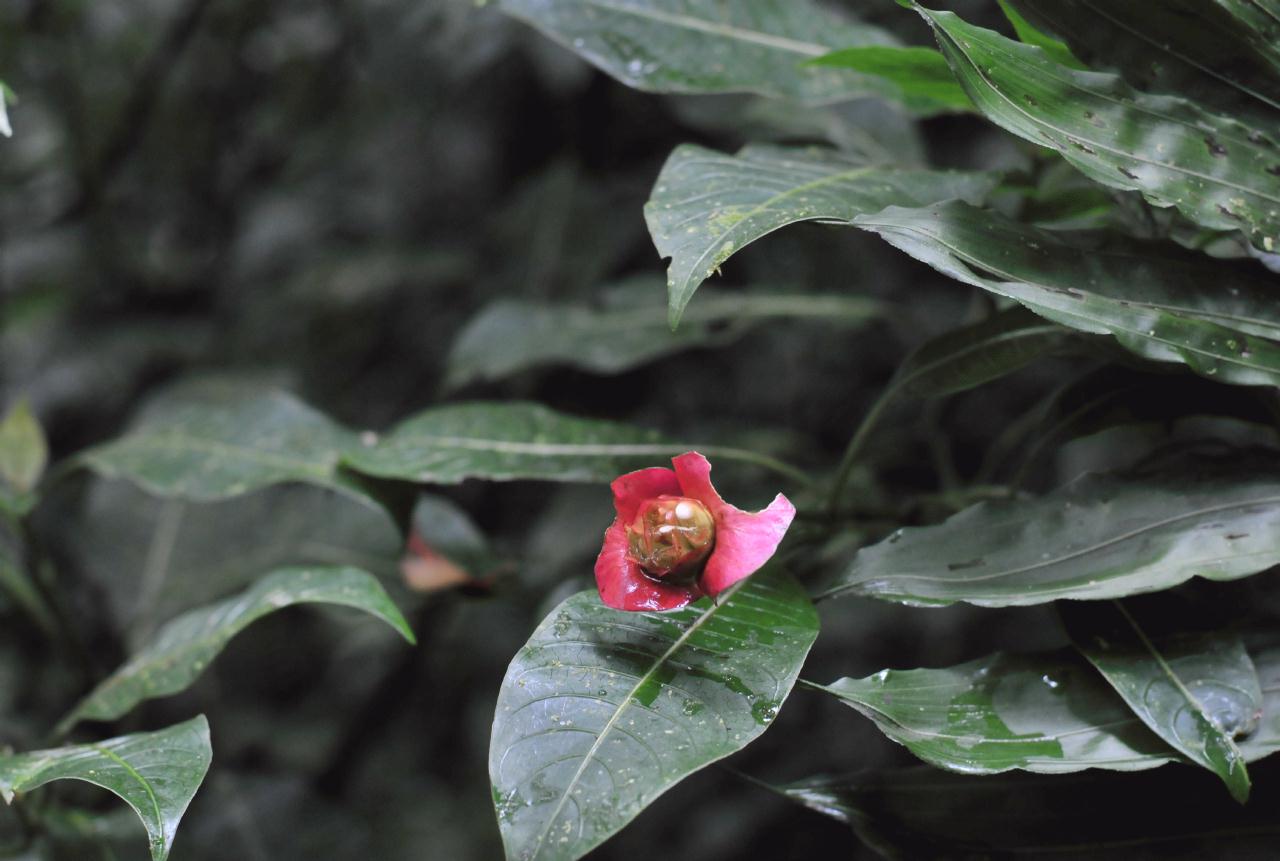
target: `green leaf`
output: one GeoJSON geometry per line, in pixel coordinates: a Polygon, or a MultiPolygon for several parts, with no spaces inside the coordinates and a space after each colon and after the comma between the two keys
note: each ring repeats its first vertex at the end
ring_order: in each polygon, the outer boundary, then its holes
{"type": "Polygon", "coordinates": [[[904,528],[874,546],[861,549],[827,594],[859,594],[916,605],[939,606],[961,601],[983,606],[1021,606],[1061,599],[1103,599],[1165,589],[1199,575],[1210,580],[1231,580],[1251,575],[1280,562],[1280,471],[1274,462],[1255,462],[1238,455],[1226,462],[1189,460],[1157,473],[1087,475],[1040,499],[1013,499],[980,503],[935,526],[904,528]]]}
{"type": "Polygon", "coordinates": [[[56,636],[57,626],[56,621],[31,577],[27,565],[25,541],[18,524],[0,512],[0,597],[9,596],[49,635],[56,636]]]}
{"type": "Polygon", "coordinates": [[[7,102],[13,100],[13,95],[11,90],[0,80],[0,135],[11,138],[13,133],[7,110],[7,102]]]}
{"type": "Polygon", "coordinates": [[[1250,777],[1233,738],[1253,732],[1262,713],[1263,698],[1257,673],[1240,637],[1226,634],[1192,636],[1154,644],[1121,602],[1092,603],[1064,609],[1063,615],[1074,643],[1144,724],[1185,757],[1217,774],[1237,801],[1244,803],[1249,797],[1250,777]]]}
{"type": "Polygon", "coordinates": [[[607,482],[626,472],[653,465],[655,460],[696,448],[705,455],[747,461],[801,479],[792,468],[761,455],[730,448],[664,442],[659,433],[615,422],[580,418],[556,412],[537,404],[522,402],[483,403],[479,402],[437,407],[411,417],[368,446],[351,451],[344,457],[344,465],[371,476],[429,483],[457,483],[472,477],[495,481],[536,480],[571,482],[607,482]]]}
{"type": "Polygon", "coordinates": [[[884,734],[924,760],[942,768],[974,774],[989,774],[1015,769],[1054,774],[1093,768],[1130,771],[1155,767],[1176,759],[1176,753],[1132,715],[1121,698],[1078,655],[1065,651],[1027,655],[998,653],[949,668],[883,671],[863,679],[843,678],[822,688],[871,719],[884,734]]]}
{"type": "Polygon", "coordinates": [[[936,50],[914,46],[868,45],[854,48],[844,48],[810,61],[809,65],[851,69],[858,72],[883,78],[897,88],[900,100],[910,111],[922,117],[949,112],[970,112],[974,106],[956,80],[943,56],[936,50]]]}
{"type": "Polygon", "coordinates": [[[490,777],[508,858],[535,861],[579,858],[618,830],[661,794],[689,774],[744,747],[765,730],[788,695],[818,631],[818,619],[804,591],[788,576],[762,572],[741,583],[714,605],[706,598],[678,612],[630,613],[603,607],[594,592],[578,593],[552,611],[510,665],[499,696],[490,751],[490,777]]]}
{"type": "Polygon", "coordinates": [[[624,84],[643,90],[671,93],[749,92],[819,104],[878,94],[887,90],[882,81],[845,70],[815,69],[802,63],[840,47],[874,44],[896,44],[892,35],[880,29],[828,11],[810,0],[754,0],[749,4],[717,2],[713,0],[500,0],[501,9],[526,21],[624,84]]]}
{"type": "Polygon", "coordinates": [[[784,294],[737,293],[705,298],[684,317],[684,327],[673,333],[667,325],[661,284],[645,279],[605,292],[602,307],[502,299],[483,309],[460,333],[449,356],[446,385],[456,388],[479,380],[496,380],[539,365],[562,364],[601,374],[617,374],[683,350],[728,344],[767,320],[794,318],[863,323],[881,313],[881,303],[860,297],[784,294]]]}
{"type": "Polygon", "coordinates": [[[42,428],[25,400],[18,400],[0,420],[0,504],[21,515],[29,506],[28,498],[35,489],[48,462],[48,448],[42,428]]]}
{"type": "Polygon", "coordinates": [[[1179,95],[1242,119],[1274,128],[1280,101],[1280,80],[1275,62],[1280,53],[1274,44],[1276,20],[1269,20],[1252,2],[1230,4],[1262,19],[1251,22],[1235,16],[1213,0],[1165,0],[1158,15],[1150,15],[1150,5],[1132,1],[1103,3],[1087,0],[1013,0],[1033,21],[1065,38],[1077,55],[1096,67],[1115,67],[1133,87],[1147,92],[1179,95]],[[1264,36],[1259,24],[1273,31],[1264,36]]]}
{"type": "Polygon", "coordinates": [[[1068,344],[1073,336],[1071,332],[1017,307],[996,314],[978,323],[949,331],[927,342],[911,353],[899,368],[891,387],[913,397],[937,397],[968,390],[1015,372],[1041,357],[1068,344]]]}
{"type": "MultiPolygon", "coordinates": [[[[1057,774],[1091,768],[1121,771],[1142,770],[1185,759],[1150,730],[1098,672],[1074,651],[1060,650],[1022,655],[999,653],[945,669],[885,670],[864,679],[842,679],[822,688],[873,720],[886,735],[926,761],[946,769],[973,774],[988,774],[1012,769],[1057,774]]],[[[1258,678],[1262,680],[1262,709],[1255,728],[1236,743],[1244,760],[1252,763],[1280,749],[1280,648],[1271,642],[1249,650],[1258,678]]],[[[1181,656],[1179,665],[1194,673],[1215,663],[1215,657],[1197,658],[1190,650],[1181,656]]]]}
{"type": "Polygon", "coordinates": [[[0,796],[9,804],[17,796],[55,780],[70,779],[84,781],[108,790],[121,798],[138,814],[147,830],[152,861],[162,861],[168,857],[177,826],[204,778],[212,757],[208,724],[203,715],[164,730],[123,736],[94,744],[77,745],[0,757],[0,796]]]}
{"type": "Polygon", "coordinates": [[[205,501],[223,499],[279,482],[306,482],[359,494],[353,485],[336,471],[343,450],[356,446],[358,436],[285,392],[244,383],[227,381],[201,381],[177,386],[153,400],[123,437],[80,453],[78,460],[103,476],[127,478],[155,494],[205,501]]]}
{"type": "Polygon", "coordinates": [[[1242,230],[1254,245],[1272,252],[1280,233],[1280,163],[1275,142],[1266,134],[1174,96],[1144,94],[1133,89],[1116,75],[1076,71],[1056,63],[1042,50],[968,24],[951,13],[917,8],[934,29],[940,45],[969,96],[988,119],[1022,138],[1052,148],[1094,180],[1115,188],[1138,190],[1155,206],[1175,206],[1191,220],[1213,229],[1242,230]]]}
{"type": "Polygon", "coordinates": [[[1008,0],[998,0],[998,4],[1021,42],[1039,47],[1056,62],[1071,68],[1082,70],[1088,68],[1075,57],[1064,43],[1042,32],[1025,19],[1008,0]]]}
{"type": "Polygon", "coordinates": [[[181,692],[194,682],[234,636],[259,619],[279,609],[301,603],[321,603],[355,607],[383,620],[412,644],[416,639],[402,615],[373,576],[354,568],[337,567],[287,568],[270,574],[242,594],[218,604],[193,610],[165,625],[151,644],[139,652],[99,685],[60,722],[59,731],[64,733],[81,720],[114,720],[129,712],[140,702],[181,692]]]}
{"type": "Polygon", "coordinates": [[[991,174],[897,169],[872,166],[829,151],[752,145],[731,156],[692,145],[681,145],[668,157],[645,209],[645,218],[660,256],[672,258],[668,273],[669,321],[674,329],[697,287],[734,253],[764,235],[787,225],[808,220],[847,222],[859,215],[878,211],[889,205],[921,206],[939,200],[959,197],[977,201],[995,185],[991,174]]]}
{"type": "Polygon", "coordinates": [[[997,213],[954,201],[919,209],[892,208],[854,219],[855,225],[876,232],[893,245],[955,279],[1016,300],[1039,315],[1081,331],[1113,335],[1122,346],[1150,360],[1183,363],[1196,372],[1224,382],[1248,385],[1280,385],[1280,308],[1274,300],[1274,285],[1252,265],[1216,260],[1165,243],[1130,240],[1104,233],[1054,232],[1020,224],[997,213]]]}

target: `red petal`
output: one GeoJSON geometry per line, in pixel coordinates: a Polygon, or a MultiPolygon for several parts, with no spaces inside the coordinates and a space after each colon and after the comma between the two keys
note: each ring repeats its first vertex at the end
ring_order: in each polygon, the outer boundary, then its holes
{"type": "Polygon", "coordinates": [[[611,483],[616,511],[619,519],[624,522],[631,522],[635,517],[640,505],[644,502],[662,495],[681,495],[681,486],[674,471],[664,468],[647,468],[620,476],[611,483]]]}
{"type": "MultiPolygon", "coordinates": [[[[604,604],[617,609],[633,611],[678,609],[701,597],[703,592],[695,585],[680,586],[662,583],[646,576],[635,561],[630,558],[624,522],[620,517],[606,530],[603,547],[594,567],[600,597],[604,604]]],[[[645,470],[641,472],[670,472],[666,470],[645,470]]],[[[616,493],[616,485],[628,476],[614,482],[616,493]]]]}
{"type": "Polygon", "coordinates": [[[717,515],[719,510],[727,505],[712,486],[710,479],[711,465],[704,456],[696,452],[689,452],[672,459],[680,489],[677,494],[701,501],[713,515],[717,515]]]}
{"type": "Polygon", "coordinates": [[[752,574],[773,556],[795,515],[795,506],[784,496],[779,493],[766,509],[757,513],[744,512],[726,503],[716,512],[717,526],[715,546],[700,580],[700,587],[709,595],[716,595],[734,583],[752,574]]]}

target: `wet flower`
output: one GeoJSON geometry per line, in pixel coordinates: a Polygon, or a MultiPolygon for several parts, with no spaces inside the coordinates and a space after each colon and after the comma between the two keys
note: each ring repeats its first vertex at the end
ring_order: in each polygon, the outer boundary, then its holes
{"type": "Polygon", "coordinates": [[[758,570],[774,553],[795,515],[795,507],[780,493],[765,510],[755,513],[745,512],[723,501],[710,482],[711,464],[698,452],[688,452],[673,459],[674,469],[650,468],[622,475],[611,484],[617,516],[605,534],[604,545],[594,568],[601,599],[606,605],[623,610],[668,610],[680,608],[704,595],[714,596],[758,570]]]}

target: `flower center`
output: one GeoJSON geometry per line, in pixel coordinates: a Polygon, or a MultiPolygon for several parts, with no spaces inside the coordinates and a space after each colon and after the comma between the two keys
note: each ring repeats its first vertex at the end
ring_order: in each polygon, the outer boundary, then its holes
{"type": "Polygon", "coordinates": [[[695,499],[673,496],[661,496],[643,503],[632,522],[626,526],[630,555],[648,575],[668,582],[691,583],[701,572],[703,564],[713,549],[715,534],[714,518],[704,505],[695,499]]]}

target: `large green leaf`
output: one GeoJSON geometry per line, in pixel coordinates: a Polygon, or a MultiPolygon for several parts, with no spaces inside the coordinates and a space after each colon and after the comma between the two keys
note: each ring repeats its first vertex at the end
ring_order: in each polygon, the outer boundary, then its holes
{"type": "MultiPolygon", "coordinates": [[[[1092,768],[1126,771],[1142,770],[1182,759],[1179,753],[1149,729],[1099,673],[1072,650],[1017,655],[998,653],[947,669],[884,670],[864,679],[841,679],[822,688],[873,720],[889,738],[904,745],[920,758],[949,770],[983,775],[1013,769],[1053,774],[1092,768]]],[[[1238,741],[1239,752],[1246,761],[1257,761],[1280,748],[1280,646],[1262,645],[1249,652],[1262,682],[1262,708],[1254,729],[1238,741]]],[[[1190,650],[1180,657],[1181,665],[1198,673],[1215,663],[1213,655],[1197,658],[1190,650]]],[[[1205,678],[1205,691],[1218,683],[1205,678]]]]}
{"type": "Polygon", "coordinates": [[[1240,637],[1226,634],[1192,636],[1154,644],[1121,602],[1092,602],[1067,608],[1064,613],[1072,638],[1085,656],[1149,728],[1185,757],[1219,775],[1237,801],[1246,801],[1251,787],[1248,771],[1233,738],[1253,732],[1262,713],[1263,700],[1258,675],[1240,637]]]}
{"type": "Polygon", "coordinates": [[[973,105],[954,77],[944,57],[934,49],[912,46],[869,45],[838,50],[811,61],[811,65],[850,69],[866,74],[883,77],[898,89],[900,100],[914,113],[924,116],[947,112],[967,112],[973,110],[973,105]]]}
{"type": "Polygon", "coordinates": [[[1175,206],[1190,219],[1209,228],[1243,231],[1254,245],[1272,251],[1280,234],[1280,166],[1275,137],[1178,97],[1139,93],[1115,75],[1079,71],[1060,65],[1039,48],[1015,42],[992,31],[970,25],[953,14],[917,8],[933,28],[942,49],[966,92],[985,116],[1012,133],[1055,150],[1090,177],[1108,186],[1139,191],[1156,206],[1175,206]]]}
{"type": "Polygon", "coordinates": [[[795,471],[765,456],[729,448],[664,442],[661,434],[621,423],[570,416],[530,402],[456,404],[434,408],[407,419],[371,445],[348,452],[343,462],[350,468],[373,476],[431,483],[457,483],[472,477],[498,481],[530,479],[572,482],[610,481],[625,472],[653,465],[655,460],[695,448],[708,456],[745,460],[792,475],[795,471]]]}
{"type": "Polygon", "coordinates": [[[220,603],[190,611],[164,626],[151,644],[141,650],[91,692],[60,722],[59,731],[65,732],[81,720],[113,720],[126,714],[141,701],[176,694],[192,684],[236,635],[257,620],[277,610],[300,603],[324,603],[358,608],[386,622],[411,643],[415,642],[412,630],[374,576],[357,569],[340,567],[286,568],[272,573],[240,595],[220,603]]]}
{"type": "Polygon", "coordinates": [[[681,145],[668,157],[645,208],[645,218],[660,256],[671,258],[668,276],[670,322],[674,328],[697,287],[733,254],[762,236],[787,225],[808,220],[847,222],[859,215],[876,212],[889,205],[920,206],[954,197],[978,202],[996,183],[993,174],[899,169],[869,165],[826,150],[753,145],[731,156],[693,145],[681,145]]]}
{"type": "Polygon", "coordinates": [[[1274,462],[1257,462],[1238,456],[1232,462],[1188,461],[1159,472],[1141,475],[1087,475],[1040,499],[1013,499],[978,503],[938,525],[901,529],[874,546],[861,549],[827,594],[861,594],[918,605],[942,605],[963,601],[984,606],[1030,605],[1063,598],[1086,599],[1112,598],[1167,588],[1197,575],[1212,580],[1230,580],[1254,574],[1280,562],[1280,471],[1274,462]]]}
{"type": "Polygon", "coordinates": [[[0,757],[0,797],[10,804],[17,796],[55,780],[70,779],[88,782],[116,794],[138,814],[147,830],[152,861],[161,861],[168,857],[178,824],[202,782],[210,764],[212,754],[207,720],[201,716],[164,730],[123,736],[94,744],[77,745],[0,757]]]}
{"type": "Polygon", "coordinates": [[[1217,261],[1164,243],[1132,241],[1107,234],[1055,232],[1020,224],[998,214],[956,201],[915,209],[893,207],[854,219],[855,225],[874,231],[896,247],[956,279],[1015,300],[1044,317],[1082,331],[1113,335],[1121,345],[1148,359],[1184,363],[1194,371],[1225,382],[1252,385],[1280,385],[1280,329],[1280,307],[1274,300],[1274,286],[1254,264],[1217,261]]]}
{"type": "Polygon", "coordinates": [[[680,93],[750,92],[811,102],[830,102],[894,91],[878,79],[848,71],[805,67],[804,61],[843,47],[873,44],[893,45],[896,40],[884,30],[830,12],[810,0],[754,0],[750,3],[724,3],[713,0],[500,0],[501,9],[526,21],[625,84],[644,90],[680,93]]]}
{"type": "Polygon", "coordinates": [[[831,295],[736,293],[707,297],[685,315],[683,327],[673,333],[668,326],[661,284],[645,279],[604,292],[602,306],[502,299],[486,307],[461,331],[449,355],[446,384],[455,388],[479,380],[494,380],[539,365],[563,364],[602,374],[620,373],[683,350],[729,343],[764,321],[799,317],[861,324],[881,313],[882,304],[865,298],[831,295]]]}
{"type": "Polygon", "coordinates": [[[490,777],[508,858],[526,861],[578,858],[610,836],[681,778],[742,748],[765,730],[787,696],[818,630],[818,618],[802,589],[786,575],[761,572],[713,603],[706,599],[673,613],[631,613],[605,608],[592,591],[574,595],[550,613],[510,665],[499,696],[490,751],[490,777]]]}
{"type": "Polygon", "coordinates": [[[883,671],[863,679],[844,678],[822,688],[873,720],[884,734],[935,766],[968,773],[994,773],[1014,769],[1046,773],[1072,772],[1087,768],[1134,770],[1154,767],[1176,759],[1176,753],[1132,715],[1121,698],[1078,655],[1065,651],[1030,655],[996,654],[950,668],[883,671]]]}
{"type": "Polygon", "coordinates": [[[179,385],[153,400],[123,437],[81,453],[79,460],[103,476],[128,478],[153,493],[197,500],[213,500],[234,496],[270,484],[294,480],[349,490],[352,486],[336,472],[341,452],[357,444],[357,436],[287,393],[246,383],[226,381],[203,381],[179,385]]]}
{"type": "MultiPolygon", "coordinates": [[[[1270,36],[1255,41],[1266,21],[1239,19],[1213,0],[1164,0],[1158,15],[1151,14],[1151,5],[1140,0],[1012,0],[1032,21],[1064,38],[1076,55],[1095,66],[1115,66],[1132,86],[1148,92],[1182,95],[1218,110],[1274,128],[1280,106],[1280,77],[1269,53],[1280,56],[1274,44],[1276,20],[1269,21],[1270,36]]],[[[1262,10],[1251,2],[1231,3],[1251,16],[1262,10]]]]}
{"type": "Polygon", "coordinates": [[[772,789],[813,810],[852,826],[864,841],[887,858],[1004,858],[1025,857],[1136,859],[1265,858],[1273,854],[1280,828],[1273,815],[1280,790],[1259,780],[1252,804],[1242,807],[1223,795],[1207,793],[1200,775],[1189,770],[1107,774],[1095,771],[1049,776],[1017,772],[975,776],[943,772],[928,766],[862,773],[844,777],[812,778],[772,789]]]}

